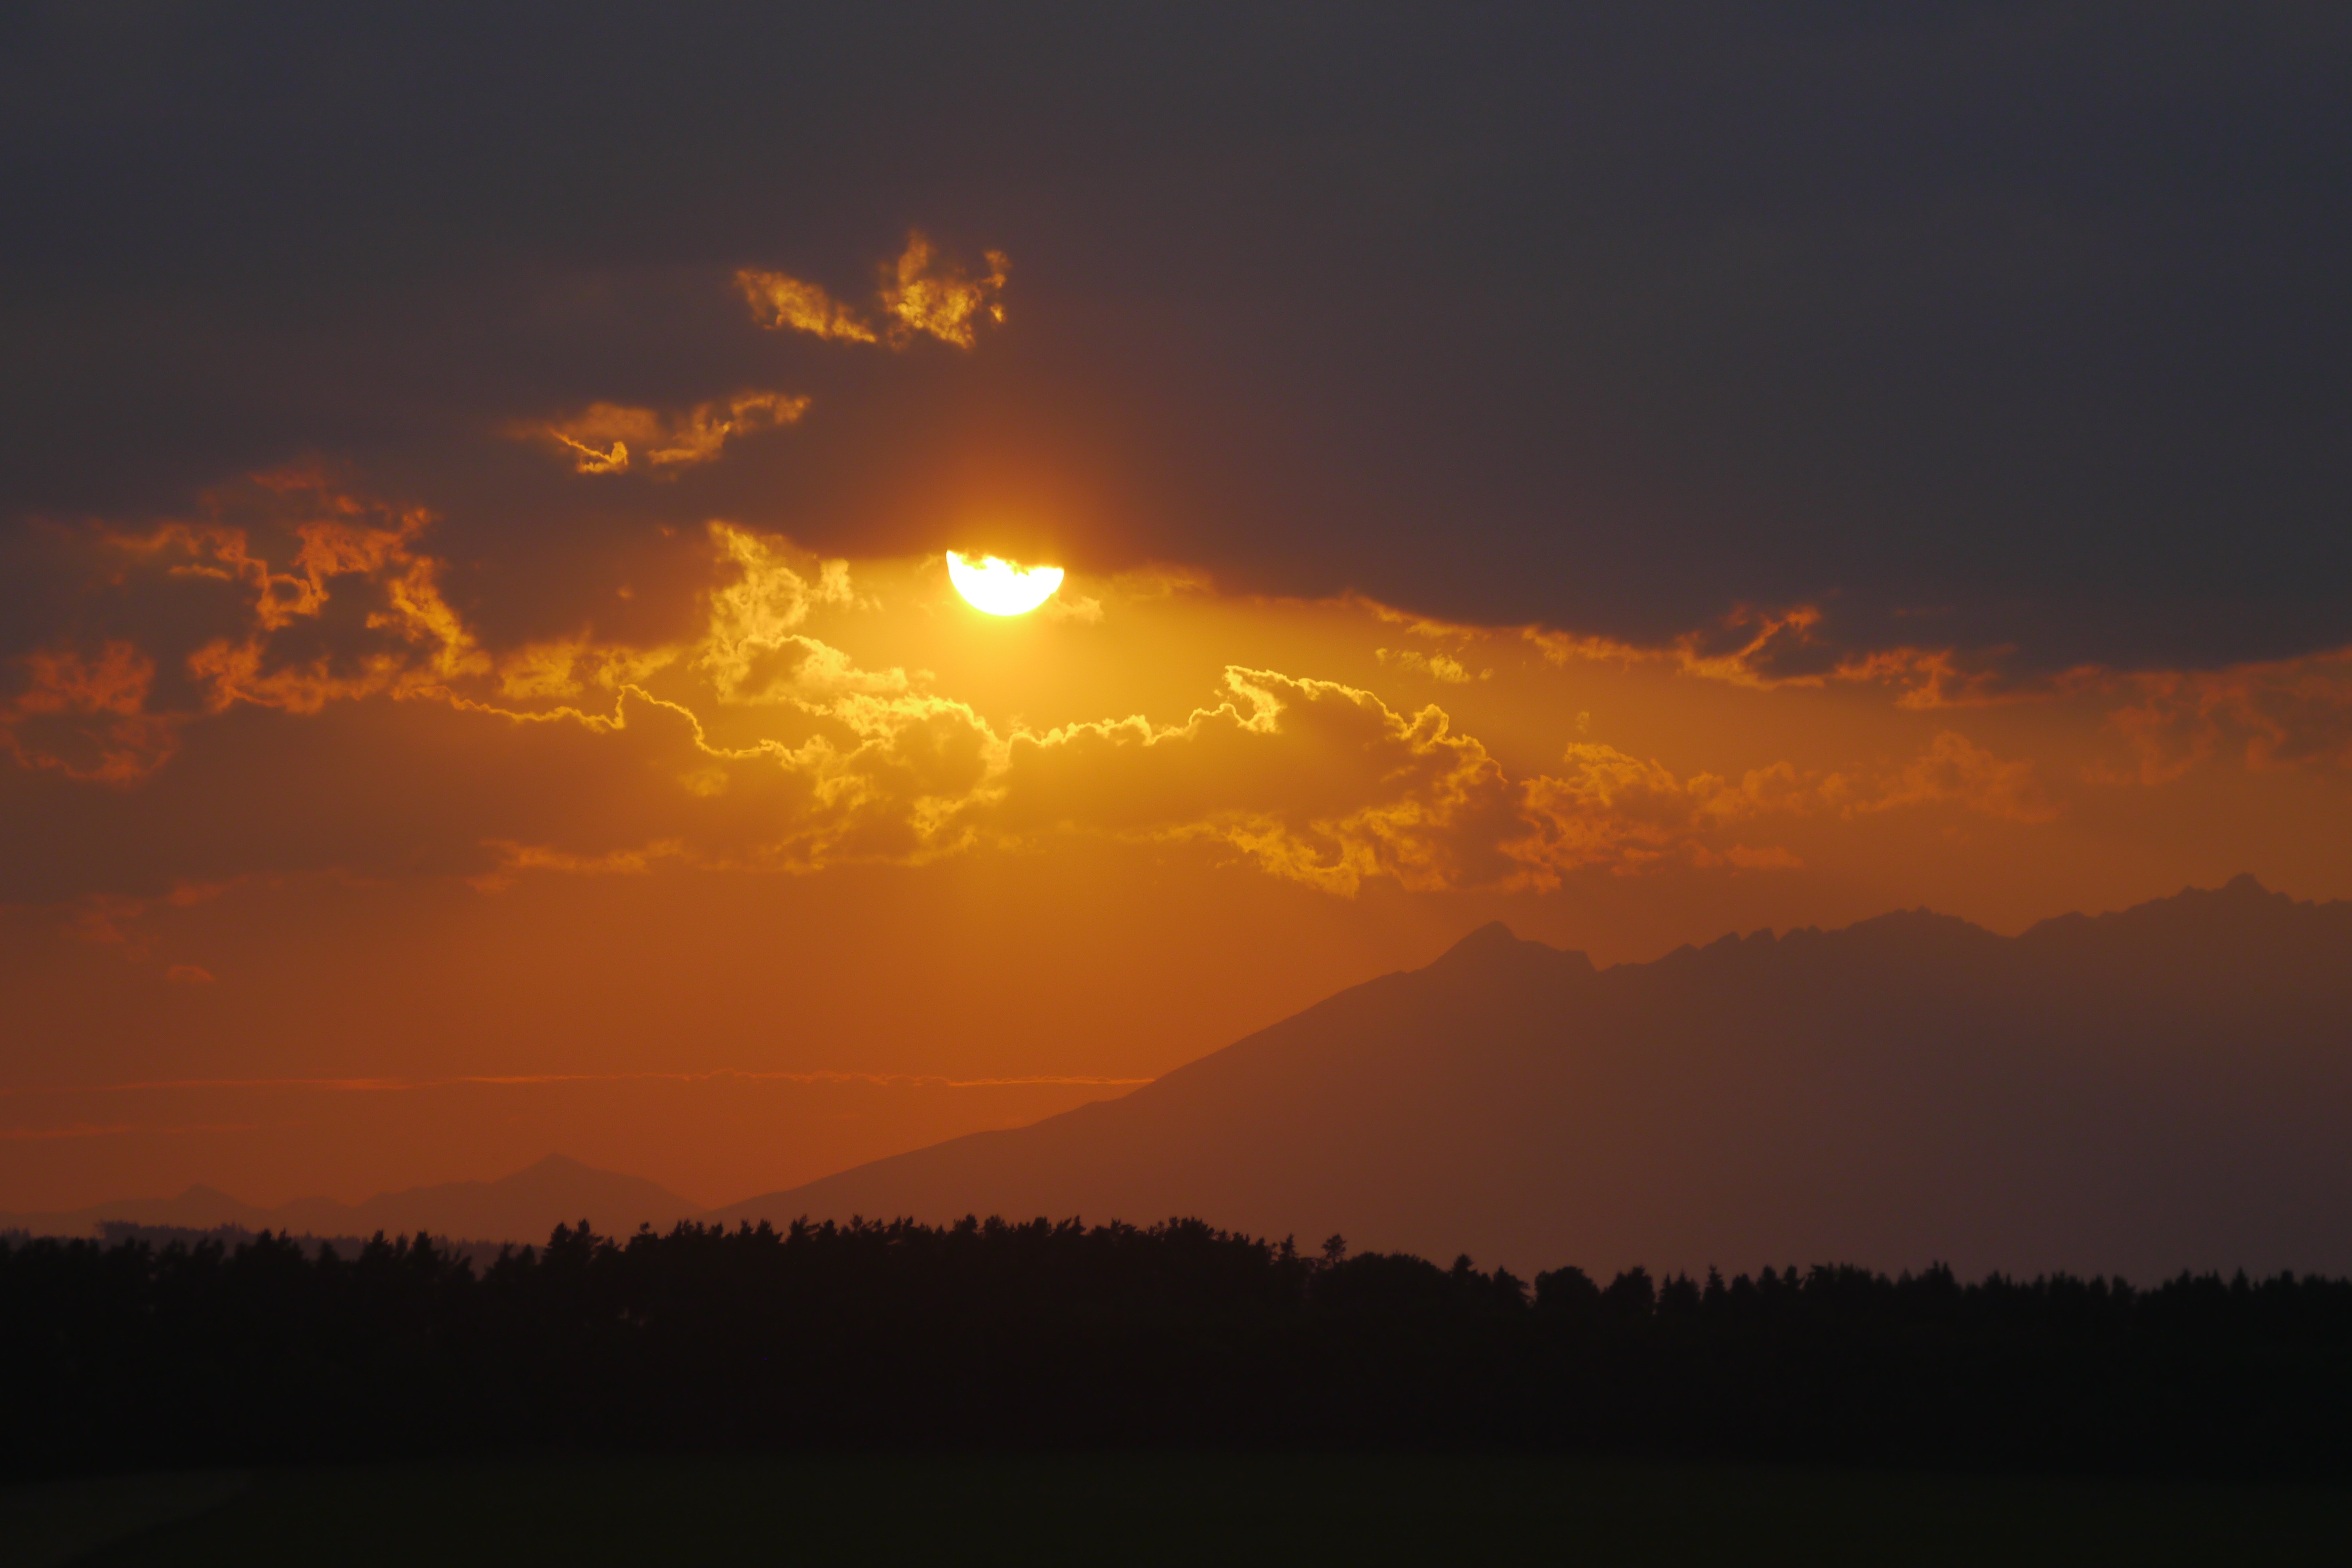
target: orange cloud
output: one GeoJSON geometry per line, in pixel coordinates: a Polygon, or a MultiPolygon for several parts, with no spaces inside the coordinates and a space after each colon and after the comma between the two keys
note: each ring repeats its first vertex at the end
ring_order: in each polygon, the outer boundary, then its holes
{"type": "Polygon", "coordinates": [[[113,549],[137,562],[167,562],[170,574],[243,584],[251,593],[251,625],[242,635],[215,638],[189,655],[186,667],[205,689],[205,706],[215,712],[239,702],[313,713],[326,703],[383,692],[408,696],[488,668],[488,660],[438,588],[441,563],[415,549],[416,539],[434,520],[423,508],[394,508],[342,493],[314,471],[293,470],[258,477],[259,486],[299,508],[289,530],[299,542],[288,570],[279,572],[256,549],[246,528],[223,522],[170,523],[143,535],[109,535],[113,549]],[[341,583],[366,596],[363,629],[379,635],[362,647],[290,658],[276,657],[278,634],[320,617],[341,583]]]}
{"type": "Polygon", "coordinates": [[[71,910],[66,928],[78,940],[101,945],[131,945],[130,936],[122,930],[122,924],[136,921],[146,910],[146,901],[104,894],[87,895],[71,910]]]}
{"type": "Polygon", "coordinates": [[[662,860],[683,858],[685,847],[675,841],[660,841],[637,849],[611,851],[597,855],[583,855],[504,839],[487,840],[484,847],[497,852],[500,859],[495,871],[468,879],[469,884],[481,892],[498,892],[512,885],[516,873],[528,870],[551,871],[576,875],[642,875],[662,860]]]}
{"type": "MultiPolygon", "coordinates": [[[[1718,852],[1707,842],[1712,833],[1769,808],[1780,773],[1750,774],[1743,786],[1734,786],[1709,773],[1682,780],[1656,761],[1640,759],[1604,744],[1578,742],[1566,749],[1562,773],[1538,775],[1526,784],[1523,815],[1528,832],[1513,845],[1524,885],[1552,889],[1567,872],[1593,867],[1623,876],[1680,864],[1706,866],[1718,863],[1718,852]]],[[[1810,808],[1812,792],[1801,785],[1790,792],[1793,809],[1810,808]]],[[[1741,848],[1739,864],[1763,865],[1756,851],[1741,848]]]]}
{"type": "Polygon", "coordinates": [[[2108,715],[2109,726],[2123,737],[2134,757],[2134,776],[2146,784],[2166,784],[2227,748],[2236,748],[2247,767],[2257,770],[2303,765],[2352,768],[2352,647],[2284,660],[2242,665],[2210,672],[2144,671],[2113,679],[2130,699],[2108,715]]]}
{"type": "Polygon", "coordinates": [[[35,652],[22,660],[29,675],[26,685],[0,709],[0,741],[21,767],[52,770],[79,780],[127,786],[149,776],[173,754],[177,743],[177,723],[171,716],[144,710],[155,673],[154,662],[129,642],[108,641],[94,659],[65,647],[35,652]]]}
{"type": "MultiPolygon", "coordinates": [[[[668,647],[600,647],[584,634],[489,657],[437,588],[440,563],[420,547],[428,516],[295,483],[298,546],[285,569],[229,524],[175,525],[121,543],[136,561],[242,585],[246,629],[197,646],[185,660],[205,712],[246,703],[299,715],[383,695],[504,724],[505,794],[457,810],[443,860],[489,890],[526,875],[625,875],[667,865],[798,872],[847,861],[922,862],[985,844],[1019,845],[1066,833],[1204,847],[1274,875],[1345,895],[1379,878],[1409,889],[1549,888],[1584,869],[1627,875],[1675,866],[1762,870],[1796,863],[1787,847],[1745,841],[1764,820],[1937,806],[2031,823],[2055,816],[2030,762],[2000,759],[1949,731],[1890,774],[1800,769],[1782,761],[1731,776],[1677,775],[1660,762],[1591,742],[1569,746],[1557,768],[1518,777],[1440,706],[1397,710],[1363,688],[1236,663],[1224,668],[1221,697],[1172,725],[1136,715],[1035,726],[993,723],[919,668],[863,667],[830,639],[833,626],[871,610],[845,562],[812,560],[779,540],[723,521],[708,525],[716,569],[699,634],[668,647]],[[337,605],[333,641],[293,635],[317,625],[337,605]]],[[[128,647],[96,662],[46,665],[42,702],[137,710],[153,670],[128,647]]],[[[1789,616],[1748,627],[1729,650],[1686,649],[1696,668],[1741,658],[1813,623],[1789,616]]],[[[1383,665],[1458,685],[1471,667],[1449,652],[1402,649],[1383,665]]],[[[1475,631],[1414,622],[1408,629],[1467,645],[1475,631]]]]}
{"type": "Polygon", "coordinates": [[[766,329],[797,331],[830,341],[872,343],[880,341],[875,329],[851,307],[831,296],[824,288],[776,272],[744,268],[735,272],[735,284],[751,305],[756,321],[766,329]]]}
{"type": "Polygon", "coordinates": [[[1913,805],[1951,804],[1991,816],[2024,823],[2047,822],[2059,816],[2058,807],[2047,799],[2036,779],[2032,763],[2026,760],[2003,761],[1977,747],[1955,731],[1939,731],[1925,752],[1905,767],[1883,794],[1855,808],[1875,812],[1913,805]]]}
{"type": "Polygon", "coordinates": [[[1798,605],[1776,612],[1741,605],[1712,624],[1651,644],[1538,625],[1476,626],[1422,616],[1351,595],[1343,601],[1423,637],[1465,649],[1476,643],[1523,641],[1552,666],[1601,665],[1618,668],[1664,668],[1685,676],[1759,691],[1824,689],[1837,683],[1888,686],[1897,691],[1896,706],[1910,709],[1987,706],[2067,690],[2062,680],[2011,681],[1990,664],[1974,665],[1957,649],[1903,646],[1858,651],[1827,636],[1825,613],[1816,605],[1798,605]]]}
{"type": "Polygon", "coordinates": [[[883,323],[879,330],[868,318],[816,285],[782,273],[751,268],[738,269],[734,280],[761,327],[804,332],[827,341],[877,343],[901,350],[921,334],[966,349],[975,346],[975,325],[983,319],[1002,323],[1005,317],[1001,297],[1009,274],[1009,258],[1001,251],[983,252],[988,270],[977,276],[940,258],[921,231],[911,231],[905,250],[887,271],[877,299],[883,323]]]}
{"type": "Polygon", "coordinates": [[[867,672],[857,669],[845,654],[796,630],[818,605],[857,605],[845,560],[822,561],[813,580],[795,568],[785,553],[751,531],[714,521],[709,531],[723,563],[736,571],[736,579],[715,589],[709,597],[708,629],[697,661],[722,702],[776,702],[846,691],[878,692],[906,691],[909,682],[903,671],[867,672]]]}
{"type": "Polygon", "coordinates": [[[1553,887],[1564,871],[1592,866],[1625,875],[1678,864],[1761,869],[1794,867],[1798,858],[1784,847],[1719,843],[1719,833],[1768,816],[1858,815],[1910,807],[1951,806],[2020,823],[2046,823],[2059,813],[2042,793],[2030,761],[2003,761],[1946,731],[1894,775],[1873,782],[1843,773],[1801,771],[1784,762],[1747,771],[1736,782],[1707,773],[1679,778],[1664,766],[1601,744],[1580,742],[1568,747],[1561,775],[1538,775],[1525,786],[1531,837],[1512,849],[1528,868],[1522,880],[1538,887],[1553,887]]]}
{"type": "Polygon", "coordinates": [[[1858,651],[1839,647],[1822,635],[1824,615],[1817,606],[1801,605],[1776,613],[1741,605],[1712,626],[1682,634],[1661,645],[1644,646],[1608,637],[1529,626],[1517,630],[1552,664],[1602,663],[1622,667],[1661,663],[1686,676],[1758,690],[1822,688],[1834,683],[1881,685],[1897,689],[1897,706],[1915,710],[1981,705],[2039,694],[2047,688],[2016,687],[1990,667],[1967,668],[1958,651],[1903,646],[1858,651]]]}
{"type": "Polygon", "coordinates": [[[576,696],[591,686],[614,693],[627,685],[641,684],[682,657],[683,649],[666,647],[641,648],[596,643],[584,632],[577,637],[529,644],[502,655],[496,662],[499,694],[511,700],[556,700],[576,696]]]}
{"type": "Polygon", "coordinates": [[[1213,709],[1196,710],[1183,724],[1159,729],[1139,717],[1013,735],[1005,748],[1003,773],[973,814],[995,832],[1066,828],[1220,843],[1274,874],[1349,894],[1370,876],[1387,876],[1412,888],[1486,884],[1506,878],[1508,859],[1499,846],[1512,818],[1511,785],[1478,740],[1451,732],[1448,717],[1433,706],[1411,717],[1392,711],[1370,693],[1332,682],[1232,666],[1224,674],[1232,699],[1213,709]]]}
{"type": "MultiPolygon", "coordinates": [[[[2330,649],[2289,659],[2231,666],[2217,670],[2125,670],[2088,665],[2014,679],[1986,659],[1972,660],[1957,649],[1910,646],[1839,651],[1821,639],[1822,612],[1811,605],[1775,615],[1742,608],[1710,631],[1689,633],[1656,647],[1538,627],[1515,628],[1552,663],[1665,664],[1686,675],[1762,690],[1843,683],[1892,688],[1901,709],[1934,710],[2121,696],[2105,722],[2125,741],[2134,758],[2127,773],[2098,773],[2095,776],[2158,784],[2176,779],[2225,750],[2235,750],[2249,769],[2314,765],[2352,768],[2352,648],[2330,649]]],[[[1423,619],[1376,605],[1372,609],[1422,635],[1465,642],[1497,632],[1423,619]]],[[[2004,803],[1994,813],[2034,821],[2049,804],[1994,788],[2004,803]]],[[[1960,764],[1955,752],[1933,765],[1954,789],[1960,764]]],[[[1934,796],[1923,783],[1919,798],[1934,796]]]]}
{"type": "Polygon", "coordinates": [[[1843,773],[1801,772],[1784,762],[1748,771],[1735,781],[1705,773],[1681,779],[1661,763],[1594,742],[1569,746],[1562,771],[1513,781],[1476,738],[1457,732],[1436,706],[1406,716],[1368,692],[1332,683],[1234,667],[1225,676],[1235,700],[1162,729],[1139,717],[1010,737],[1002,778],[975,812],[992,826],[1026,832],[1062,828],[1221,842],[1274,874],[1348,894],[1374,876],[1411,888],[1555,888],[1565,874],[1590,868],[1627,875],[1675,865],[1767,869],[1798,863],[1787,848],[1724,842],[1724,834],[1759,818],[1944,805],[2032,823],[2055,815],[2033,785],[2031,763],[2002,763],[1948,731],[1894,777],[1872,784],[1843,773]]]}
{"type": "Polygon", "coordinates": [[[1456,658],[1444,653],[1423,653],[1418,650],[1381,648],[1375,649],[1375,657],[1381,667],[1451,684],[1466,683],[1475,679],[1491,678],[1492,670],[1482,671],[1479,677],[1474,678],[1466,667],[1456,658]]]}
{"type": "Polygon", "coordinates": [[[1002,251],[985,251],[988,272],[976,278],[951,265],[940,261],[926,237],[915,231],[895,267],[895,281],[882,291],[884,310],[896,320],[895,334],[924,333],[965,349],[974,346],[974,325],[982,317],[1000,323],[1005,319],[1001,297],[1009,271],[1009,260],[1002,251]]]}
{"type": "Polygon", "coordinates": [[[589,474],[626,473],[635,460],[666,474],[717,460],[729,438],[795,423],[805,412],[812,400],[774,392],[747,391],[724,399],[702,403],[680,413],[664,414],[653,409],[598,402],[575,416],[541,425],[516,426],[515,434],[549,437],[573,455],[575,471],[589,474]]]}
{"type": "MultiPolygon", "coordinates": [[[[255,620],[264,631],[278,631],[303,618],[317,616],[328,600],[327,583],[337,576],[380,576],[392,567],[403,568],[407,579],[395,592],[400,612],[447,626],[453,623],[430,585],[438,564],[412,552],[411,543],[434,520],[423,508],[394,508],[341,491],[319,470],[295,468],[255,476],[255,487],[290,508],[293,515],[281,525],[299,542],[287,572],[278,572],[252,547],[247,528],[216,520],[167,523],[144,534],[106,533],[107,542],[121,554],[138,561],[167,561],[171,575],[242,583],[252,592],[255,620]]],[[[206,503],[217,512],[231,498],[215,493],[206,503]]]]}
{"type": "Polygon", "coordinates": [[[1957,651],[1904,646],[1843,656],[1832,673],[1840,681],[1888,686],[1898,689],[1897,706],[1918,710],[1982,707],[2062,695],[2080,682],[2087,671],[2071,671],[2038,681],[2020,682],[2008,679],[1990,666],[1968,669],[1957,651]]]}

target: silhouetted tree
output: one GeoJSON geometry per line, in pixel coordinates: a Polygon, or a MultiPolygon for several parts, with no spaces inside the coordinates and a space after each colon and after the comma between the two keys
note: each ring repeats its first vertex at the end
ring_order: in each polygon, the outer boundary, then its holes
{"type": "Polygon", "coordinates": [[[2352,1471],[2352,1281],[2182,1275],[2149,1289],[2105,1279],[1959,1279],[1941,1266],[1897,1278],[1832,1266],[1657,1281],[1635,1268],[1601,1288],[1573,1267],[1517,1277],[1327,1244],[1319,1258],[1181,1218],[1150,1226],[969,1218],[940,1229],[902,1221],[642,1230],[625,1240],[561,1226],[544,1247],[502,1249],[483,1267],[428,1237],[372,1237],[350,1253],[272,1234],[154,1244],[13,1238],[0,1246],[0,1461],[12,1470],[455,1452],[488,1445],[711,1446],[1294,1443],[1570,1446],[1619,1452],[2270,1474],[2352,1471]]]}

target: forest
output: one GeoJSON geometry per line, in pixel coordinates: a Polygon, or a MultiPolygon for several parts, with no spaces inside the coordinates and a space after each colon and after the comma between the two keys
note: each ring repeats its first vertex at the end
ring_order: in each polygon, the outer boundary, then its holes
{"type": "Polygon", "coordinates": [[[119,1468],[544,1451],[1236,1449],[1542,1450],[1643,1458],[1837,1462],[2023,1471],[2343,1478],[2352,1459],[2352,1280],[2183,1275],[2148,1289],[2110,1279],[1961,1279],[1943,1267],[1897,1277],[1832,1265],[1657,1280],[1637,1268],[1602,1283],[1570,1267],[1518,1278],[1396,1254],[1350,1254],[1337,1236],[1315,1252],[1180,1220],[1150,1226],[969,1219],[943,1228],[900,1221],[595,1234],[584,1222],[484,1264],[425,1236],[337,1247],[264,1234],[240,1244],[12,1238],[0,1245],[0,1468],[16,1477],[119,1468]]]}

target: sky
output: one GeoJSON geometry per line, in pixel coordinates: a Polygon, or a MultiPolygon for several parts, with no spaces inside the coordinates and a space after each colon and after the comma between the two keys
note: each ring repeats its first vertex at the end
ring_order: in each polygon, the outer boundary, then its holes
{"type": "Polygon", "coordinates": [[[206,1182],[257,1202],[499,1175],[554,1149],[715,1204],[1121,1091],[1366,977],[1425,962],[1486,919],[1613,963],[1719,936],[1931,906],[2003,931],[2253,874],[2302,899],[2352,896],[2352,312],[2341,277],[2352,213],[2352,22],[2327,5],[905,8],[748,11],[6,5],[0,19],[0,1209],[49,1209],[206,1182]],[[1063,568],[1055,596],[1018,618],[981,615],[948,582],[948,550],[1063,568]]]}

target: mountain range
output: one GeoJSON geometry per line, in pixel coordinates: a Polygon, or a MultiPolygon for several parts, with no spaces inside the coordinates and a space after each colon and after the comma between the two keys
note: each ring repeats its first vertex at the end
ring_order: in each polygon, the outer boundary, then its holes
{"type": "Polygon", "coordinates": [[[1490,924],[1425,968],[1362,984],[1134,1091],[1014,1131],[971,1134],[716,1211],[721,1220],[836,1215],[1074,1215],[1146,1221],[1184,1213],[1313,1246],[1335,1232],[1362,1245],[1515,1267],[1741,1268],[1836,1259],[1883,1268],[2108,1271],[2145,1279],[2187,1268],[2352,1270],[2352,903],[2301,904],[2244,878],[2109,915],[2059,917],[2011,938],[1925,910],[1889,914],[1839,931],[1763,931],[1607,970],[1490,924]]]}
{"type": "Polygon", "coordinates": [[[1892,913],[1838,931],[1760,931],[1607,969],[1492,924],[1472,933],[1427,967],[1370,980],[1135,1090],[1015,1130],[962,1137],[702,1214],[656,1185],[553,1158],[504,1181],[424,1188],[344,1206],[317,1200],[259,1211],[199,1188],[166,1204],[110,1205],[72,1216],[0,1216],[0,1226],[116,1218],[364,1233],[377,1227],[540,1240],[557,1220],[588,1215],[607,1231],[676,1220],[1075,1215],[1145,1223],[1182,1214],[1311,1246],[1339,1233],[1354,1245],[1516,1268],[1738,1269],[1835,1259],[1876,1267],[2121,1273],[2143,1280],[2189,1268],[2352,1270],[2352,903],[2303,904],[2243,878],[2109,915],[2058,917],[2011,938],[1925,910],[1892,913]]]}

